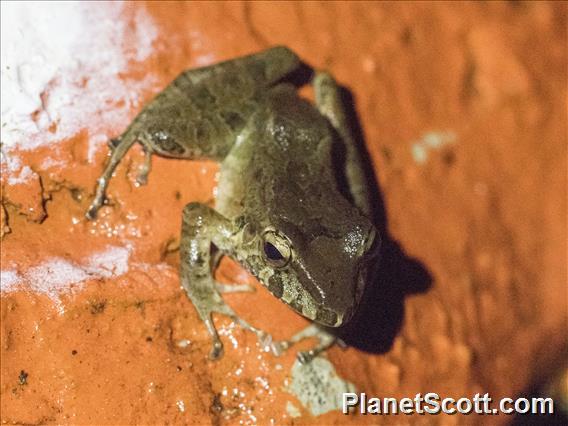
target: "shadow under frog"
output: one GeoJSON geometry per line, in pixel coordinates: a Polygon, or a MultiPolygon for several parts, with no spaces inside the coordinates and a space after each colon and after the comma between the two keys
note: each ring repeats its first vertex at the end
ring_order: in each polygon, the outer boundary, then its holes
{"type": "Polygon", "coordinates": [[[210,357],[222,356],[223,346],[213,321],[213,312],[229,316],[242,327],[257,334],[262,346],[271,348],[276,354],[304,338],[315,337],[320,341],[314,349],[298,353],[300,361],[307,362],[332,344],[337,334],[349,345],[371,352],[387,352],[402,322],[405,294],[427,289],[430,276],[419,263],[406,257],[398,245],[389,237],[382,199],[370,166],[349,94],[327,73],[318,71],[312,79],[316,101],[314,105],[299,97],[295,85],[313,74],[293,52],[284,47],[276,47],[259,53],[203,68],[185,71],[144,108],[121,136],[110,143],[111,156],[97,186],[95,196],[87,215],[90,220],[104,204],[106,189],[116,167],[133,144],[141,143],[147,155],[137,182],[145,183],[151,167],[151,155],[189,159],[209,158],[221,162],[218,192],[215,207],[190,202],[183,210],[180,249],[180,276],[182,285],[208,330],[213,344],[210,357]],[[271,338],[239,317],[223,300],[221,293],[241,291],[244,287],[219,284],[212,278],[217,256],[211,255],[212,248],[218,254],[232,256],[275,295],[299,313],[321,325],[311,326],[284,342],[271,343],[271,338]],[[378,264],[379,243],[382,239],[382,261],[378,264]],[[362,298],[360,309],[353,320],[354,310],[362,298]]]}
{"type": "MultiPolygon", "coordinates": [[[[389,234],[385,203],[364,143],[363,134],[357,118],[354,98],[348,90],[342,87],[341,92],[357,147],[361,152],[369,193],[376,195],[370,200],[373,222],[382,236],[382,245],[375,272],[370,278],[366,285],[361,304],[354,318],[345,326],[337,330],[337,334],[346,344],[370,353],[384,353],[389,351],[402,325],[404,316],[404,300],[407,295],[425,292],[431,287],[432,278],[426,267],[419,261],[406,255],[402,247],[389,234]]],[[[343,162],[344,153],[338,149],[334,156],[335,161],[343,162]]],[[[345,185],[340,181],[340,187],[345,185]]]]}
{"type": "MultiPolygon", "coordinates": [[[[370,274],[359,308],[349,323],[337,329],[327,329],[331,333],[337,335],[347,345],[369,353],[387,353],[391,348],[395,338],[403,325],[404,313],[404,300],[406,296],[428,291],[432,284],[432,278],[427,268],[418,260],[406,255],[402,247],[390,236],[384,200],[366,147],[363,133],[355,106],[356,102],[352,93],[345,87],[339,86],[340,94],[355,145],[360,154],[361,163],[368,189],[371,219],[381,236],[382,242],[374,273],[370,274]]],[[[288,78],[297,86],[303,86],[313,79],[314,70],[308,64],[302,63],[300,68],[288,78]]],[[[346,153],[343,144],[335,144],[333,154],[334,170],[339,171],[345,170],[346,153]]],[[[352,202],[348,183],[344,174],[337,172],[338,185],[341,193],[352,202]]]]}

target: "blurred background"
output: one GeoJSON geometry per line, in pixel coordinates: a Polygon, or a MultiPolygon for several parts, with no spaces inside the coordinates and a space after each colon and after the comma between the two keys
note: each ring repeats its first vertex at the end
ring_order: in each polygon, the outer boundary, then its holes
{"type": "MultiPolygon", "coordinates": [[[[566,401],[567,326],[566,211],[567,69],[566,2],[413,3],[335,2],[239,2],[1,3],[1,150],[1,420],[8,423],[362,424],[369,423],[518,424],[567,420],[518,416],[370,417],[341,415],[331,393],[353,388],[373,396],[408,397],[425,391],[458,398],[488,392],[492,398],[543,395],[566,401]],[[354,128],[365,147],[375,179],[379,221],[386,242],[380,276],[367,295],[357,322],[344,332],[349,349],[332,348],[313,370],[298,370],[292,353],[278,359],[261,351],[252,335],[240,331],[227,319],[219,318],[226,356],[216,364],[206,360],[209,342],[206,331],[179,287],[177,247],[183,206],[190,201],[212,202],[218,165],[210,162],[188,162],[155,158],[147,187],[137,188],[133,181],[144,154],[135,148],[117,170],[109,189],[110,203],[93,223],[83,218],[108,152],[107,141],[121,133],[144,104],[184,70],[252,53],[276,45],[290,46],[311,68],[329,70],[348,91],[354,128]],[[306,376],[321,385],[302,385],[306,376]]],[[[227,282],[248,282],[258,287],[254,295],[229,295],[228,302],[245,318],[283,340],[306,323],[269,294],[235,263],[224,259],[218,277],[227,282]]],[[[300,93],[311,99],[309,86],[300,93]]]]}

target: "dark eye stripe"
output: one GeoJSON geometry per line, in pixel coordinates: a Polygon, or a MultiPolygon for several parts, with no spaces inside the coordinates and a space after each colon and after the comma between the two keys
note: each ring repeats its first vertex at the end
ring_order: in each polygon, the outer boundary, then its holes
{"type": "Polygon", "coordinates": [[[276,297],[281,298],[283,294],[283,288],[284,284],[282,279],[280,275],[276,274],[274,274],[269,278],[268,283],[268,288],[276,297]]]}

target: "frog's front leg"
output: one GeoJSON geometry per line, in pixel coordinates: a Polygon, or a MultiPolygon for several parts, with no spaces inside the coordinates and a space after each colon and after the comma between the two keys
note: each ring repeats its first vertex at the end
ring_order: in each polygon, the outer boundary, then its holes
{"type": "Polygon", "coordinates": [[[146,183],[151,164],[151,155],[155,154],[169,158],[222,160],[232,148],[238,135],[257,108],[257,94],[271,86],[298,67],[300,62],[297,56],[286,47],[275,47],[259,53],[202,68],[188,70],[182,73],[167,87],[145,106],[122,135],[109,144],[112,151],[111,157],[102,175],[97,181],[96,194],[86,215],[88,219],[93,219],[105,201],[108,184],[117,165],[135,143],[141,143],[145,152],[145,160],[137,180],[138,185],[146,183]]]}
{"type": "MultiPolygon", "coordinates": [[[[180,249],[180,271],[181,283],[196,309],[201,319],[205,324],[212,340],[213,347],[210,353],[210,359],[219,358],[223,352],[223,346],[213,321],[212,313],[219,313],[228,316],[245,329],[254,332],[259,339],[261,346],[266,346],[271,340],[270,336],[264,332],[252,326],[238,316],[223,300],[219,292],[219,285],[212,276],[210,253],[212,243],[222,252],[231,252],[233,248],[231,238],[237,231],[237,227],[229,220],[208,206],[197,203],[190,203],[184,209],[183,213],[180,249]]],[[[226,288],[220,285],[221,290],[226,288]]]]}

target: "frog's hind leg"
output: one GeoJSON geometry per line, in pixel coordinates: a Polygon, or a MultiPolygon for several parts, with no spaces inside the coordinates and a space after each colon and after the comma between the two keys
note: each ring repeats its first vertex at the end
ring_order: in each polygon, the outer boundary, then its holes
{"type": "Polygon", "coordinates": [[[108,145],[111,150],[110,158],[102,174],[98,180],[94,198],[85,216],[90,220],[95,219],[98,211],[106,201],[106,192],[110,180],[117,166],[126,154],[135,143],[140,143],[144,149],[145,157],[136,180],[139,185],[145,185],[147,182],[147,177],[151,169],[151,157],[154,152],[153,147],[145,137],[136,133],[129,128],[121,137],[115,139],[111,139],[108,145]]]}
{"type": "Polygon", "coordinates": [[[219,286],[212,276],[210,252],[212,243],[221,251],[230,251],[232,247],[230,236],[236,231],[233,223],[210,207],[197,203],[190,203],[183,209],[182,230],[180,249],[180,275],[182,286],[191,300],[210,335],[213,347],[210,353],[210,358],[215,359],[221,356],[223,352],[223,346],[213,321],[213,312],[228,316],[240,326],[256,334],[262,347],[267,346],[271,339],[269,335],[249,324],[238,316],[223,300],[219,292],[219,286]]]}
{"type": "Polygon", "coordinates": [[[321,114],[325,116],[339,135],[344,143],[345,151],[345,175],[354,204],[366,215],[371,218],[373,214],[372,198],[369,192],[368,178],[365,169],[365,164],[362,157],[361,147],[358,147],[348,120],[345,106],[341,97],[341,90],[332,76],[325,72],[318,72],[315,77],[313,83],[315,93],[316,105],[321,114]]]}

